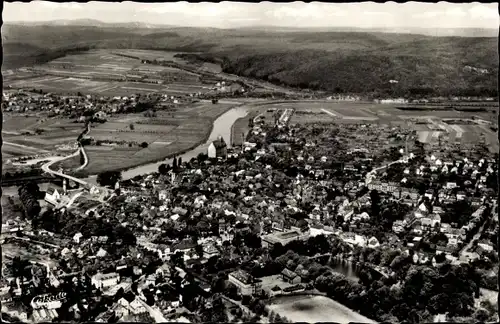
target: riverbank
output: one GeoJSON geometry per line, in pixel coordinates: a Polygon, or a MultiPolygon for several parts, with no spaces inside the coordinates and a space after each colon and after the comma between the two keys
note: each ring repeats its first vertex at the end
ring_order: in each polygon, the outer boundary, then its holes
{"type": "Polygon", "coordinates": [[[238,146],[242,145],[246,138],[246,137],[251,129],[248,125],[249,118],[254,118],[259,115],[259,110],[252,110],[247,116],[240,118],[234,122],[231,128],[231,146],[238,146]]]}
{"type": "Polygon", "coordinates": [[[127,180],[139,175],[142,175],[157,172],[159,166],[164,163],[172,164],[172,159],[174,156],[181,157],[183,161],[187,161],[201,153],[206,153],[211,142],[221,136],[222,136],[227,143],[231,143],[232,134],[231,133],[232,126],[237,119],[244,118],[248,113],[251,107],[244,107],[249,104],[242,104],[231,107],[219,115],[213,122],[209,132],[207,132],[206,136],[188,149],[176,152],[176,153],[159,160],[132,168],[122,169],[122,179],[127,180]]]}
{"type": "MultiPolygon", "coordinates": [[[[187,146],[183,145],[179,145],[178,149],[174,148],[173,152],[169,153],[158,158],[153,158],[128,164],[122,167],[117,166],[114,170],[122,172],[122,178],[125,180],[130,179],[138,175],[142,175],[157,172],[159,166],[164,163],[172,163],[173,156],[180,157],[185,161],[187,161],[196,156],[202,151],[199,148],[217,138],[213,138],[214,133],[220,133],[222,128],[222,133],[228,133],[223,136],[226,140],[227,143],[230,143],[230,131],[224,130],[223,125],[219,125],[222,119],[222,124],[230,124],[226,126],[230,128],[234,122],[234,120],[227,120],[226,115],[231,116],[232,111],[246,105],[246,103],[235,103],[235,105],[228,107],[215,116],[211,122],[204,135],[195,142],[187,146]]],[[[94,182],[97,175],[92,173],[92,167],[89,165],[89,169],[74,173],[74,175],[85,178],[85,181],[94,182]]]]}

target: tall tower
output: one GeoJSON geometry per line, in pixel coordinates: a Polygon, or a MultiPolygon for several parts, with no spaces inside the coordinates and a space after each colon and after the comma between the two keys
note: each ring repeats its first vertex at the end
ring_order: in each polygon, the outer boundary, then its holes
{"type": "Polygon", "coordinates": [[[244,151],[245,136],[244,132],[242,132],[241,137],[242,142],[241,143],[241,153],[245,152],[244,151]]]}
{"type": "Polygon", "coordinates": [[[63,180],[63,195],[66,195],[67,193],[67,181],[68,181],[65,177],[63,180]]]}

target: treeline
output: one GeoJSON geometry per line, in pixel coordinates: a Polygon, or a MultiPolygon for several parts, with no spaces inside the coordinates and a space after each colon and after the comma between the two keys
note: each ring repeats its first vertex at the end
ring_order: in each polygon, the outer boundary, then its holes
{"type": "Polygon", "coordinates": [[[208,53],[179,53],[174,55],[175,58],[180,58],[185,60],[189,62],[200,63],[208,63],[221,64],[223,61],[223,59],[217,57],[212,54],[208,53]]]}
{"type": "Polygon", "coordinates": [[[20,199],[22,203],[23,208],[25,217],[29,219],[32,219],[38,216],[41,210],[40,205],[38,201],[41,197],[41,193],[37,184],[31,182],[23,185],[18,188],[18,194],[20,199]]]}
{"type": "Polygon", "coordinates": [[[31,168],[26,170],[11,172],[7,172],[2,175],[2,181],[17,180],[21,178],[40,176],[41,176],[43,172],[42,171],[41,169],[31,168]]]}
{"type": "Polygon", "coordinates": [[[110,244],[117,242],[121,242],[127,246],[136,244],[136,236],[127,228],[123,226],[114,218],[107,219],[94,217],[90,215],[86,218],[82,218],[75,215],[68,211],[54,210],[49,209],[42,214],[33,218],[32,223],[33,228],[46,230],[58,234],[63,234],[70,237],[80,232],[84,238],[89,238],[93,236],[107,236],[110,244]]]}
{"type": "Polygon", "coordinates": [[[5,55],[3,63],[3,67],[7,69],[11,69],[26,66],[40,65],[59,58],[63,57],[67,55],[88,51],[93,47],[90,46],[77,46],[73,47],[67,47],[54,50],[41,50],[37,53],[33,55],[22,53],[17,54],[19,55],[5,55]]]}

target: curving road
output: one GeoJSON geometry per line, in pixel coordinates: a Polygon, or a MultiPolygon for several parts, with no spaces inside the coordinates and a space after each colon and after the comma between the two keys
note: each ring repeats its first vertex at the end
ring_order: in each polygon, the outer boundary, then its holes
{"type": "Polygon", "coordinates": [[[90,188],[90,185],[86,182],[82,180],[66,174],[56,171],[51,170],[50,168],[54,163],[62,161],[79,155],[80,151],[80,149],[74,153],[68,156],[62,157],[58,159],[55,159],[43,165],[42,168],[43,171],[54,176],[65,178],[81,185],[85,187],[86,188],[90,188]]]}
{"type": "Polygon", "coordinates": [[[81,152],[82,153],[84,158],[84,162],[81,166],[76,169],[76,171],[79,171],[83,169],[87,166],[89,162],[87,154],[84,148],[80,143],[79,145],[79,152],[81,152]]]}

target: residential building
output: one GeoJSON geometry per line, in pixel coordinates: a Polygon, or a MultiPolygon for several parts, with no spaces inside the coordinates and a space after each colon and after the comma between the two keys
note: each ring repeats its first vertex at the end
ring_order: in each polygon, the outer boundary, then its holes
{"type": "Polygon", "coordinates": [[[293,284],[297,284],[301,282],[301,278],[299,275],[292,271],[286,268],[281,272],[281,277],[283,281],[293,284]]]}
{"type": "Polygon", "coordinates": [[[137,298],[130,302],[126,299],[125,298],[121,298],[117,303],[117,307],[115,311],[117,316],[119,317],[123,317],[131,315],[135,315],[142,314],[147,312],[146,308],[137,300],[137,298]]]}
{"type": "Polygon", "coordinates": [[[42,308],[33,310],[33,314],[32,315],[35,322],[52,322],[52,320],[58,317],[58,313],[55,309],[42,308]]]}

